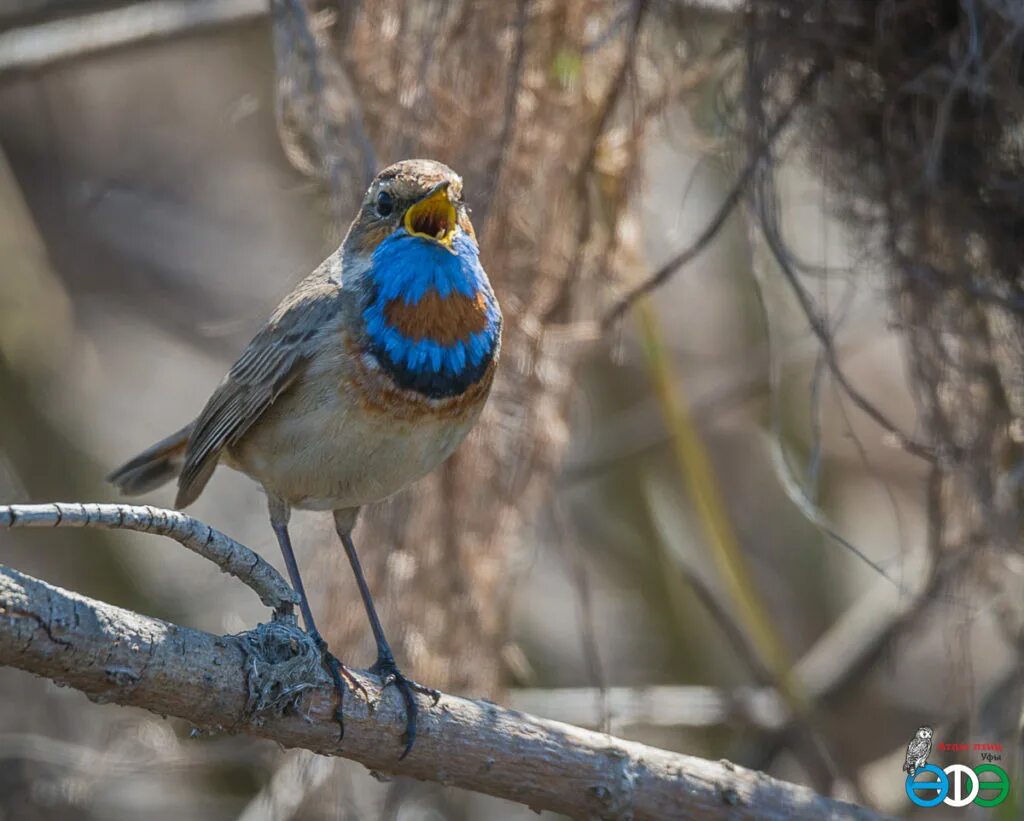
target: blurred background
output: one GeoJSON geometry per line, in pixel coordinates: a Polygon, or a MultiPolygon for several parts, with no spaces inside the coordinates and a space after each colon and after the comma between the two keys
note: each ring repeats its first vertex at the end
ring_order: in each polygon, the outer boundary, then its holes
{"type": "MultiPolygon", "coordinates": [[[[459,171],[507,323],[495,394],[471,438],[439,472],[365,516],[356,535],[386,628],[405,671],[431,685],[701,757],[728,759],[900,817],[1021,818],[1022,561],[1019,531],[1024,365],[1021,283],[1024,11],[1006,0],[649,0],[380,0],[374,3],[285,0],[5,0],[0,22],[0,501],[115,501],[102,477],[115,465],[190,420],[279,299],[338,244],[374,171],[405,156],[433,156],[459,171]],[[936,742],[997,743],[1014,791],[1000,808],[910,810],[901,769],[906,744],[920,724],[934,725],[936,742]],[[621,301],[657,272],[661,287],[627,305],[621,301]]],[[[87,699],[15,670],[0,670],[0,819],[521,819],[534,815],[523,807],[428,784],[373,779],[362,767],[235,736],[193,737],[187,724],[87,699]]],[[[172,542],[130,534],[77,531],[0,533],[2,562],[74,591],[210,632],[237,633],[269,617],[251,592],[172,542]]],[[[373,660],[369,630],[328,516],[297,514],[293,538],[323,631],[336,654],[357,667],[373,660]]],[[[190,512],[282,565],[258,488],[224,469],[190,512]]],[[[932,763],[981,763],[977,754],[935,751],[932,763]]],[[[169,487],[145,502],[171,505],[169,487]]]]}

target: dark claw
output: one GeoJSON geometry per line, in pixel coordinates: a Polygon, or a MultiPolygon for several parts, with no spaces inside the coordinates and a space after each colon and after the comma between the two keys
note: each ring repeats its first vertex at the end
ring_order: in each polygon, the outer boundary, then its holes
{"type": "Polygon", "coordinates": [[[370,668],[370,672],[380,676],[382,692],[390,686],[394,686],[398,689],[406,708],[407,725],[404,736],[405,746],[399,760],[404,759],[412,749],[417,733],[418,706],[414,694],[417,693],[431,697],[433,706],[437,704],[440,698],[440,692],[409,679],[400,672],[393,658],[378,658],[377,662],[370,668]]]}
{"type": "Polygon", "coordinates": [[[338,696],[338,702],[334,712],[334,718],[339,726],[339,743],[344,737],[344,723],[343,708],[346,683],[353,689],[361,692],[365,700],[369,701],[369,696],[365,688],[346,666],[341,663],[330,651],[325,641],[319,634],[314,632],[311,636],[321,654],[322,663],[331,676],[338,696]]]}
{"type": "Polygon", "coordinates": [[[290,602],[283,602],[280,607],[274,609],[272,613],[272,619],[275,621],[287,619],[294,619],[294,605],[290,602]]]}

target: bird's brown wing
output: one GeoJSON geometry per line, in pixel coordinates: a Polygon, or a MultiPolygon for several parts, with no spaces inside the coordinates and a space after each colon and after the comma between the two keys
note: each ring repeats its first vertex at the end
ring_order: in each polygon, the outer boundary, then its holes
{"type": "Polygon", "coordinates": [[[305,280],[280,304],[267,324],[253,339],[216,390],[195,422],[189,439],[179,480],[176,507],[184,508],[199,496],[213,472],[223,448],[238,441],[260,416],[293,381],[316,350],[316,335],[340,310],[340,285],[328,277],[326,264],[305,280]]]}

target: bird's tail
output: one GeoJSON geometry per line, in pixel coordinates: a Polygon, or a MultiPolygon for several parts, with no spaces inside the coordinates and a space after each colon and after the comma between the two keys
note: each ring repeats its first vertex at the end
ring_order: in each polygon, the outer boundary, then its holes
{"type": "Polygon", "coordinates": [[[138,495],[158,487],[174,479],[179,474],[184,458],[187,444],[194,424],[190,424],[148,448],[115,470],[107,476],[107,481],[115,485],[123,495],[138,495]]]}

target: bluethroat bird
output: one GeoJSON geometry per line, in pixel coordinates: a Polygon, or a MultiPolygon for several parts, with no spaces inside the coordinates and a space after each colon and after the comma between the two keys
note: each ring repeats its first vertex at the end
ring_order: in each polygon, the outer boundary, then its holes
{"type": "Polygon", "coordinates": [[[417,692],[437,697],[437,693],[405,677],[396,665],[360,565],[352,535],[360,507],[385,499],[433,470],[455,450],[477,420],[490,390],[500,349],[502,315],[480,259],[477,241],[462,194],[462,180],[449,167],[431,160],[405,160],[383,170],[374,178],[341,246],[287,296],[238,359],[195,420],[115,470],[108,479],[127,495],[146,492],[177,476],[176,508],[184,508],[199,496],[220,462],[260,482],[267,496],[270,518],[309,634],[318,645],[341,699],[349,673],[329,652],[315,624],[290,541],[288,523],[292,508],[333,512],[335,526],[355,576],[377,646],[377,661],[370,669],[401,693],[407,716],[404,757],[416,740],[417,692]]]}

